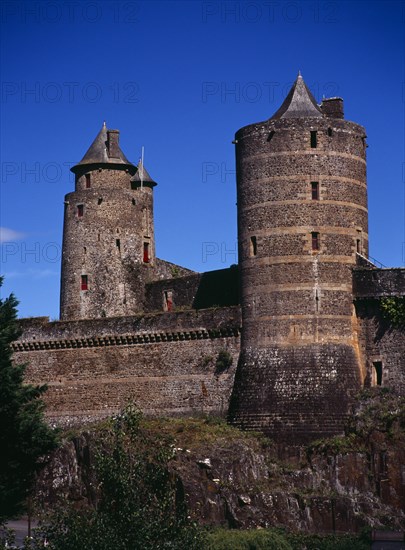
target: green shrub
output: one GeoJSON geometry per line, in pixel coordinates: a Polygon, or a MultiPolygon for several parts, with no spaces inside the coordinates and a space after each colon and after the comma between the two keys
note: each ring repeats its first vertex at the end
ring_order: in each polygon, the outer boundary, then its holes
{"type": "Polygon", "coordinates": [[[228,351],[224,350],[220,350],[218,354],[215,365],[216,366],[216,370],[215,372],[217,375],[222,373],[228,369],[232,364],[233,360],[231,355],[228,351]]]}
{"type": "Polygon", "coordinates": [[[293,550],[370,550],[370,542],[367,535],[356,536],[354,535],[324,535],[326,536],[311,534],[288,534],[286,536],[293,550]]]}
{"type": "Polygon", "coordinates": [[[245,530],[233,530],[219,529],[210,533],[208,536],[207,550],[292,550],[293,548],[281,533],[271,530],[265,529],[245,530]]]}

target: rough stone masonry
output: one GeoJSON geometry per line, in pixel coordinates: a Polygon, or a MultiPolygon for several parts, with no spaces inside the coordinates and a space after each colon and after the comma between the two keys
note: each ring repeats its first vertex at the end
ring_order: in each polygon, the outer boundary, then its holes
{"type": "Polygon", "coordinates": [[[46,397],[48,419],[59,424],[84,423],[116,412],[132,398],[146,414],[157,415],[221,414],[243,429],[259,429],[281,442],[298,443],[341,432],[355,394],[365,385],[384,385],[405,391],[405,331],[382,316],[380,302],[383,297],[405,297],[405,269],[378,269],[368,258],[368,222],[366,168],[366,133],[364,127],[344,119],[342,98],[325,98],[319,106],[299,74],[281,107],[270,119],[241,128],[235,135],[238,208],[239,267],[201,274],[155,257],[153,194],[156,183],[141,162],[136,167],[124,155],[119,144],[119,132],[103,126],[83,158],[72,170],[76,177],[75,190],[65,197],[61,290],[61,321],[51,322],[46,318],[21,319],[22,335],[14,345],[16,362],[28,362],[27,381],[50,385],[46,397]]]}

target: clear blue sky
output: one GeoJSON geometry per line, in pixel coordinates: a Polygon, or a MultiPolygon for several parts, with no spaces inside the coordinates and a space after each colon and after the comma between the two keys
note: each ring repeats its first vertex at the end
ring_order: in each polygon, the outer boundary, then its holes
{"type": "Polygon", "coordinates": [[[345,99],[345,117],[366,126],[368,137],[368,170],[371,255],[387,266],[404,266],[404,104],[405,10],[403,1],[204,1],[35,1],[4,0],[1,4],[1,94],[1,220],[3,235],[1,271],[7,277],[1,293],[14,292],[20,300],[20,316],[59,315],[60,248],[62,233],[64,195],[74,189],[69,167],[81,159],[103,123],[120,130],[122,151],[135,163],[145,145],[145,165],[159,185],[155,190],[155,217],[157,256],[203,272],[236,263],[236,201],[233,135],[241,126],[269,118],[281,104],[299,69],[316,97],[340,95],[345,99]]]}

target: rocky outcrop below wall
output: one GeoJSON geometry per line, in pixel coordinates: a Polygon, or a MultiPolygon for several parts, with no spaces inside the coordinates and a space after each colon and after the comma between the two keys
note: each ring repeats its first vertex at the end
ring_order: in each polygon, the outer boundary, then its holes
{"type": "MultiPolygon", "coordinates": [[[[191,515],[202,524],[244,528],[279,526],[289,530],[317,533],[359,532],[365,526],[405,530],[405,516],[403,508],[405,493],[405,403],[391,393],[376,391],[363,400],[347,427],[346,436],[318,442],[310,447],[283,448],[283,453],[277,452],[271,441],[251,433],[241,432],[222,423],[207,419],[150,420],[142,429],[172,438],[175,455],[167,466],[177,478],[191,515]]],[[[58,501],[72,500],[76,506],[94,505],[97,500],[93,469],[96,432],[87,431],[74,436],[57,451],[39,481],[38,494],[43,505],[53,508],[58,501]]]]}

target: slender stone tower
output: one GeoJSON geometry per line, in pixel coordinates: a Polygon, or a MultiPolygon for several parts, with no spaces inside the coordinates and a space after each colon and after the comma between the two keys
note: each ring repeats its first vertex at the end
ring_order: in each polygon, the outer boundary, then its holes
{"type": "Polygon", "coordinates": [[[344,120],[342,98],[324,99],[320,107],[299,75],[282,105],[269,120],[242,128],[235,135],[237,180],[239,259],[241,274],[242,346],[229,413],[230,420],[242,428],[260,430],[282,442],[298,443],[341,432],[354,393],[360,389],[363,375],[357,340],[352,293],[352,268],[356,262],[356,253],[368,254],[368,226],[365,148],[365,129],[357,124],[344,120]]]}
{"type": "Polygon", "coordinates": [[[142,309],[143,287],[141,282],[149,277],[149,271],[153,268],[155,255],[153,213],[153,188],[156,184],[141,164],[135,167],[125,156],[119,147],[119,130],[108,130],[105,123],[82,160],[72,168],[75,178],[75,191],[66,195],[65,202],[61,284],[61,305],[60,316],[62,320],[118,316],[134,313],[142,309]]]}

